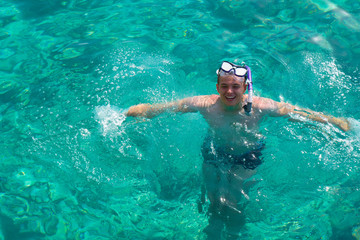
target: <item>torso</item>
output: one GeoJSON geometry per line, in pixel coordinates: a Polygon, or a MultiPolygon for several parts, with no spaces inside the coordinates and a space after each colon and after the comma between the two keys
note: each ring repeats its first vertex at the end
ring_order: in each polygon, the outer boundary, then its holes
{"type": "Polygon", "coordinates": [[[219,100],[216,96],[209,96],[211,99],[211,104],[205,107],[198,109],[210,126],[209,136],[217,147],[221,147],[225,151],[232,154],[236,154],[240,155],[244,153],[255,149],[259,141],[263,139],[263,137],[258,130],[258,125],[263,115],[258,109],[253,109],[249,117],[242,108],[240,111],[231,111],[227,112],[222,110],[219,100]]]}

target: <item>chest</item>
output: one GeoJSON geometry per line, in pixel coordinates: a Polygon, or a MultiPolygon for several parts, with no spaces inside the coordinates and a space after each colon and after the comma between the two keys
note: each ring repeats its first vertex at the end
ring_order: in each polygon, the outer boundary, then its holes
{"type": "Polygon", "coordinates": [[[223,131],[240,132],[251,130],[255,128],[257,128],[260,119],[258,115],[253,113],[253,114],[249,116],[244,113],[246,112],[230,113],[225,113],[221,114],[214,112],[206,112],[202,114],[210,126],[211,128],[216,129],[223,131]]]}

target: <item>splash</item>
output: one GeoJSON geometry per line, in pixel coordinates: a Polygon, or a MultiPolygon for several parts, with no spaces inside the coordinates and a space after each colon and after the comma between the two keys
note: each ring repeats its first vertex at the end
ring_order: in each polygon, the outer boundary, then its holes
{"type": "Polygon", "coordinates": [[[124,132],[124,130],[122,127],[123,122],[127,119],[125,114],[127,110],[125,109],[119,109],[115,107],[110,105],[105,105],[107,106],[99,106],[95,108],[96,119],[98,123],[99,123],[101,127],[101,131],[103,136],[113,136],[124,132]]]}
{"type": "Polygon", "coordinates": [[[106,138],[107,145],[109,149],[114,149],[123,156],[127,157],[131,156],[139,159],[142,157],[142,153],[132,141],[132,137],[128,133],[129,127],[129,123],[125,124],[127,117],[125,115],[128,109],[124,109],[109,105],[104,106],[99,106],[95,108],[95,120],[99,123],[102,136],[106,138]]]}
{"type": "Polygon", "coordinates": [[[360,121],[357,120],[353,118],[348,118],[347,120],[349,121],[350,125],[350,133],[352,133],[355,139],[357,139],[360,143],[360,121]]]}

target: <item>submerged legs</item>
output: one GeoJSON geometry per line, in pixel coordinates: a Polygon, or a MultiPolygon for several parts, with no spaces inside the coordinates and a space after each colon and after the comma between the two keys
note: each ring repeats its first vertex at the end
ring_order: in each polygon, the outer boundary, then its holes
{"type": "Polygon", "coordinates": [[[203,163],[203,175],[208,197],[210,201],[210,206],[208,210],[209,220],[209,225],[205,228],[204,232],[208,235],[208,239],[221,239],[222,230],[225,226],[226,230],[227,239],[237,238],[240,231],[245,223],[245,216],[243,212],[243,206],[248,198],[247,191],[250,186],[256,182],[246,181],[257,172],[254,170],[245,169],[240,165],[235,165],[231,166],[208,164],[210,163],[203,163]]]}

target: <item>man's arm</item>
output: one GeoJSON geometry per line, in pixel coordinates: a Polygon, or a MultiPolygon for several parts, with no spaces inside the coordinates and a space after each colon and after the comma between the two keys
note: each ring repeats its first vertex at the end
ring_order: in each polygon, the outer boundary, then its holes
{"type": "Polygon", "coordinates": [[[157,116],[166,111],[179,112],[185,113],[188,112],[196,112],[200,108],[209,105],[210,96],[194,96],[196,97],[191,97],[176,101],[168,103],[152,104],[154,105],[148,104],[141,104],[130,107],[126,114],[127,116],[151,118],[157,116]]]}
{"type": "Polygon", "coordinates": [[[323,123],[330,123],[336,126],[342,130],[344,131],[348,131],[350,129],[350,125],[348,121],[346,119],[342,118],[337,118],[330,115],[326,115],[322,113],[313,111],[309,109],[300,108],[289,104],[284,103],[280,103],[280,104],[279,113],[281,115],[297,114],[301,116],[305,117],[309,119],[323,123]]]}
{"type": "Polygon", "coordinates": [[[347,120],[342,118],[338,118],[321,113],[291,105],[287,103],[281,102],[277,102],[273,100],[265,98],[257,98],[257,107],[261,110],[269,110],[271,115],[276,116],[284,116],[288,115],[289,116],[292,114],[296,114],[307,118],[316,121],[323,123],[331,123],[339,128],[344,131],[348,131],[350,128],[350,124],[347,120]]]}

